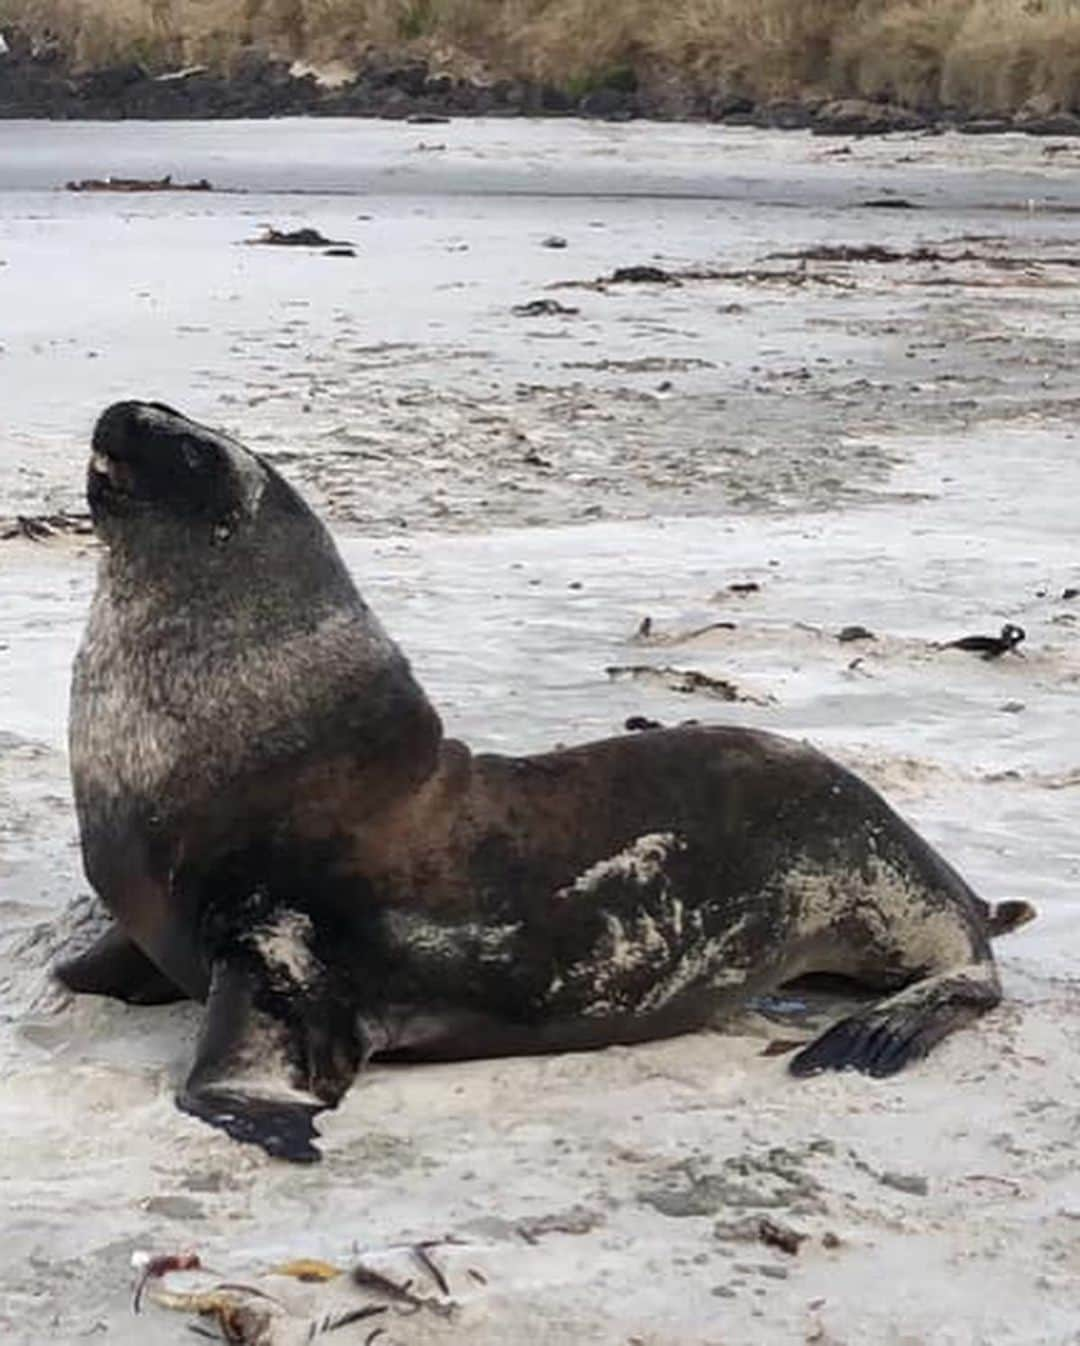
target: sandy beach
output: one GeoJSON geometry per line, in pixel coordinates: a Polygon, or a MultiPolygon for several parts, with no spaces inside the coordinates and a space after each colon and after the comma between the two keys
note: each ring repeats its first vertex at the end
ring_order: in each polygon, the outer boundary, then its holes
{"type": "Polygon", "coordinates": [[[15,1342],[190,1342],[193,1316],[147,1296],[134,1316],[132,1255],[195,1249],[210,1273],[168,1278],[172,1292],[225,1280],[263,1289],[267,1343],[419,1343],[681,1346],[805,1342],[831,1346],[1058,1346],[1080,1342],[1079,981],[1080,763],[1071,729],[1080,688],[1076,310],[1079,147],[1015,136],[901,135],[847,142],[720,127],[476,121],[440,125],[283,121],[246,124],[4,124],[0,133],[0,377],[7,413],[0,441],[0,764],[0,1339],[15,1342]],[[46,979],[59,915],[84,892],[64,749],[68,672],[94,582],[95,545],[80,517],[87,439],[97,411],[121,396],[159,399],[236,435],[278,465],[328,518],[364,594],[411,659],[451,732],[478,748],[523,751],[619,732],[627,716],[736,721],[807,738],[867,776],[990,901],[1023,897],[1040,919],[997,945],[1007,1001],[901,1077],[791,1079],[769,1041],[806,1035],[823,1011],[809,1001],[767,1005],[709,1033],[596,1053],[446,1066],[371,1068],[323,1124],[323,1164],[289,1168],[176,1111],[199,1013],[62,998],[46,979]],[[297,1257],[376,1267],[426,1300],[418,1308],[339,1280],[306,1284],[272,1270],[297,1257]],[[70,178],[168,175],[216,190],[132,195],[64,192],[70,178]],[[1027,632],[1017,651],[989,662],[943,644],[1011,621],[1027,632]],[[315,228],[356,255],[250,244],[267,229],[315,228]],[[802,1237],[794,1254],[761,1237],[763,1219],[802,1237]],[[409,1251],[429,1239],[448,1290],[409,1251]],[[389,1304],[385,1312],[334,1328],[335,1315],[389,1304]],[[612,279],[620,267],[660,270],[653,282],[612,279]]]}

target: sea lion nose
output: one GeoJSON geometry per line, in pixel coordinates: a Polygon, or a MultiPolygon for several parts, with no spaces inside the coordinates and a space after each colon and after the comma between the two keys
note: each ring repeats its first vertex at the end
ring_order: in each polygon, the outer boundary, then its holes
{"type": "Polygon", "coordinates": [[[157,435],[171,430],[171,420],[182,421],[182,416],[164,404],[127,400],[112,404],[100,415],[93,431],[92,444],[93,453],[116,459],[129,461],[137,457],[140,447],[144,447],[157,435]]]}

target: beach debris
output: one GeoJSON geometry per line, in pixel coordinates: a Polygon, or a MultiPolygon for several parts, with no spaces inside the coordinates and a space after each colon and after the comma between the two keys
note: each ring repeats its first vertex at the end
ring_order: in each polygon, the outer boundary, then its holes
{"type": "Polygon", "coordinates": [[[575,307],[563,305],[559,301],[551,299],[535,299],[528,302],[513,306],[511,312],[514,316],[525,317],[562,316],[576,316],[581,311],[575,307]]]}
{"type": "Polygon", "coordinates": [[[450,1286],[443,1272],[431,1255],[431,1248],[438,1246],[438,1241],[428,1241],[415,1244],[410,1250],[413,1256],[435,1281],[441,1293],[448,1297],[450,1293],[450,1286]]]}
{"type": "Polygon", "coordinates": [[[661,632],[656,630],[652,618],[647,616],[643,618],[631,640],[633,644],[670,645],[688,642],[716,630],[734,631],[738,629],[735,622],[728,620],[715,621],[683,631],[661,632]]]}
{"type": "Polygon", "coordinates": [[[882,1185],[907,1194],[923,1196],[927,1195],[929,1191],[929,1184],[927,1178],[921,1175],[887,1170],[878,1175],[878,1180],[882,1185]]]}
{"type": "Polygon", "coordinates": [[[797,1255],[801,1244],[809,1239],[809,1235],[797,1231],[781,1221],[768,1216],[746,1215],[716,1222],[713,1232],[714,1237],[721,1241],[761,1242],[767,1246],[775,1247],[789,1255],[797,1255]]]}
{"type": "Polygon", "coordinates": [[[657,682],[667,689],[684,695],[699,694],[728,702],[741,702],[759,705],[773,705],[773,698],[754,695],[743,690],[727,679],[714,677],[692,669],[681,669],[667,665],[609,665],[605,671],[610,680],[616,681],[626,678],[641,681],[657,682]]]}
{"type": "Polygon", "coordinates": [[[836,638],[839,643],[846,643],[863,640],[876,640],[876,635],[864,626],[855,624],[845,626],[837,633],[836,638]]]}
{"type": "Polygon", "coordinates": [[[206,192],[214,190],[209,180],[203,178],[190,182],[173,182],[171,175],[166,175],[158,179],[143,179],[118,177],[90,178],[65,182],[65,190],[75,192],[163,192],[167,191],[206,192]]]}
{"type": "Polygon", "coordinates": [[[637,264],[615,269],[609,279],[611,284],[630,283],[634,284],[647,283],[678,285],[681,281],[673,273],[653,265],[643,264],[637,264]]]}
{"type": "MultiPolygon", "coordinates": [[[[267,1274],[313,1284],[342,1280],[386,1302],[366,1302],[353,1307],[340,1303],[308,1319],[300,1301],[288,1302],[252,1284],[226,1282],[173,1289],[158,1283],[173,1271],[211,1272],[193,1251],[152,1257],[149,1253],[137,1253],[132,1260],[141,1272],[133,1308],[140,1312],[143,1288],[154,1281],[150,1295],[155,1305],[212,1320],[217,1333],[213,1338],[242,1346],[270,1346],[282,1331],[306,1330],[305,1342],[353,1324],[392,1313],[402,1315],[428,1311],[450,1319],[457,1309],[446,1274],[432,1255],[432,1248],[459,1242],[450,1236],[402,1246],[438,1289],[438,1297],[416,1292],[412,1279],[397,1280],[367,1261],[356,1262],[349,1271],[321,1259],[296,1258],[273,1267],[267,1274]]],[[[385,1332],[381,1325],[366,1336],[369,1344],[385,1332]]],[[[196,1325],[191,1330],[202,1335],[213,1335],[196,1325]]],[[[487,1284],[480,1272],[472,1278],[487,1284]]]]}
{"type": "Polygon", "coordinates": [[[906,198],[885,196],[865,200],[858,203],[861,208],[884,209],[900,209],[909,210],[922,208],[906,198]]]}
{"type": "Polygon", "coordinates": [[[996,658],[1016,648],[1026,637],[1026,631],[1017,625],[1007,623],[1002,626],[1000,636],[971,635],[946,643],[942,648],[952,648],[979,654],[986,660],[996,658]]]}
{"type": "Polygon", "coordinates": [[[213,1319],[218,1330],[219,1338],[236,1346],[270,1346],[274,1321],[285,1316],[284,1307],[253,1287],[229,1286],[221,1285],[205,1290],[178,1292],[159,1289],[154,1291],[154,1301],[161,1307],[213,1319]],[[250,1297],[265,1299],[268,1303],[250,1303],[250,1297]]]}
{"type": "Polygon", "coordinates": [[[412,1291],[413,1280],[409,1279],[400,1284],[381,1271],[362,1262],[356,1262],[350,1273],[351,1279],[358,1287],[381,1294],[395,1302],[417,1306],[424,1301],[412,1291]]]}
{"type": "Polygon", "coordinates": [[[354,248],[345,246],[346,247],[332,247],[324,250],[322,255],[332,257],[342,257],[353,258],[357,255],[354,248]]]}
{"type": "Polygon", "coordinates": [[[924,245],[905,251],[878,244],[816,244],[803,249],[767,254],[765,261],[784,260],[802,262],[869,263],[887,265],[915,263],[931,263],[941,265],[975,263],[1010,270],[1055,266],[1073,268],[1080,267],[1080,255],[1019,256],[978,252],[969,248],[949,253],[924,245]]]}
{"type": "Polygon", "coordinates": [[[726,587],[729,592],[739,595],[744,596],[761,591],[761,587],[760,583],[753,581],[737,581],[728,584],[726,587]]]}
{"type": "Polygon", "coordinates": [[[320,1259],[300,1258],[291,1260],[272,1269],[271,1274],[295,1278],[299,1281],[307,1283],[315,1283],[326,1282],[344,1274],[342,1269],[320,1259]]]}
{"type": "MultiPolygon", "coordinates": [[[[309,1341],[320,1335],[335,1331],[357,1322],[387,1313],[389,1308],[384,1305],[369,1305],[355,1309],[328,1315],[319,1322],[311,1325],[308,1335],[309,1341]]],[[[378,1328],[367,1336],[365,1346],[375,1341],[377,1337],[384,1334],[384,1329],[378,1328]]]]}
{"type": "Polygon", "coordinates": [[[0,524],[0,540],[10,540],[21,538],[33,541],[43,541],[58,534],[91,535],[94,529],[89,514],[62,512],[48,515],[30,516],[19,515],[12,520],[0,524]]]}
{"type": "Polygon", "coordinates": [[[758,1239],[768,1246],[775,1247],[789,1255],[797,1255],[801,1244],[808,1239],[809,1235],[797,1231],[788,1225],[769,1217],[762,1217],[758,1223],[758,1239]]]}
{"type": "Polygon", "coordinates": [[[140,1274],[134,1290],[132,1307],[134,1313],[139,1314],[144,1290],[149,1281],[161,1278],[171,1272],[203,1269],[199,1255],[191,1249],[180,1253],[156,1255],[140,1250],[132,1254],[131,1264],[140,1274]]]}
{"type": "Polygon", "coordinates": [[[559,250],[564,249],[568,246],[566,238],[556,235],[551,235],[544,238],[541,243],[541,246],[551,249],[559,250]]]}
{"type": "Polygon", "coordinates": [[[554,1233],[577,1235],[587,1234],[605,1222],[602,1213],[579,1206],[575,1206],[569,1210],[531,1218],[520,1222],[517,1227],[517,1231],[528,1244],[535,1245],[542,1236],[554,1233]]]}
{"type": "Polygon", "coordinates": [[[316,228],[304,227],[293,230],[280,230],[272,226],[266,225],[261,236],[246,241],[251,245],[259,245],[322,248],[353,248],[349,240],[335,240],[325,237],[316,228]]]}
{"type": "Polygon", "coordinates": [[[629,732],[638,732],[664,728],[663,724],[659,721],[640,715],[628,716],[624,723],[624,729],[629,732]]]}
{"type": "MultiPolygon", "coordinates": [[[[406,1306],[415,1311],[427,1310],[446,1318],[452,1317],[457,1309],[457,1302],[449,1298],[439,1299],[414,1292],[412,1278],[399,1282],[365,1262],[356,1262],[350,1273],[353,1284],[360,1288],[381,1295],[399,1306],[406,1306]]],[[[435,1281],[441,1293],[448,1296],[449,1286],[443,1273],[430,1256],[430,1249],[447,1240],[437,1240],[411,1245],[410,1250],[413,1256],[435,1281]]]]}
{"type": "Polygon", "coordinates": [[[1061,595],[1061,599],[1066,601],[1074,599],[1080,595],[1080,588],[1071,586],[1063,589],[1061,595]]]}

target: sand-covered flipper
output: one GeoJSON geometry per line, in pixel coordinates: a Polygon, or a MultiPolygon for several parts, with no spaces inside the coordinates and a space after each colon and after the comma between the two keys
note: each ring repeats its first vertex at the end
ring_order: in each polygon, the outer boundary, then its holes
{"type": "Polygon", "coordinates": [[[841,1070],[850,1068],[878,1078],[893,1074],[926,1054],[943,1038],[997,1004],[1002,996],[995,967],[990,961],[973,963],[925,978],[886,999],[838,1021],[794,1057],[788,1067],[795,1076],[808,1076],[827,1069],[841,1070]]]}
{"type": "Polygon", "coordinates": [[[353,1080],[363,1058],[355,1008],[340,979],[311,948],[311,919],[293,909],[280,911],[219,941],[212,962],[211,987],[193,1068],[176,1101],[181,1109],[223,1130],[236,1139],[261,1145],[269,1154],[297,1162],[317,1162],[315,1115],[337,1104],[353,1080]]]}

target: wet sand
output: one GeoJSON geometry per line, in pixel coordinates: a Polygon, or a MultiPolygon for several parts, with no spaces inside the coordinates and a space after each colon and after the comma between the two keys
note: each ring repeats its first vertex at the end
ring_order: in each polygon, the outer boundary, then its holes
{"type": "MultiPolygon", "coordinates": [[[[0,541],[0,1061],[0,1160],[7,1240],[0,1271],[0,1327],[15,1341],[188,1341],[184,1314],[129,1315],[130,1253],[192,1246],[226,1277],[249,1282],[289,1256],[320,1256],[346,1266],[359,1248],[402,1279],[420,1274],[395,1244],[453,1234],[467,1242],[439,1252],[460,1311],[386,1320],[389,1341],[703,1344],[731,1341],[1073,1343],[1080,1248],[1074,1157],[1080,1086],[1077,1019],[1077,756],[1069,730],[1080,674],[1077,529],[1075,153],[1021,138],[897,137],[850,144],[719,128],[460,123],[449,126],[278,123],[166,127],[33,125],[0,143],[0,368],[10,400],[0,452],[0,519],[78,512],[87,430],[114,396],[157,397],[237,434],[272,459],[329,515],[365,594],[409,654],[453,731],[480,748],[532,749],[617,731],[626,717],[734,719],[808,737],[869,776],[991,901],[1020,895],[1040,906],[1040,921],[998,946],[1009,1002],[898,1080],[835,1077],[794,1084],[762,1046],[781,1030],[759,1016],[670,1043],[558,1058],[370,1071],[324,1124],[326,1162],[312,1172],[283,1167],[180,1116],[170,1102],[198,1025],[193,1009],[138,1010],[87,1001],[59,1007],[43,986],[49,918],[82,889],[63,750],[67,670],[92,586],[93,543],[77,533],[0,541]],[[228,189],[208,196],[92,196],[52,190],[70,177],[167,173],[228,189]],[[356,258],[243,245],[267,223],[354,242],[356,258]],[[1020,652],[989,663],[940,644],[1011,620],[1028,631],[1020,652]],[[671,284],[579,285],[633,264],[742,274],[671,284]],[[869,261],[772,257],[841,243],[945,259],[869,261]],[[811,1236],[794,1257],[754,1241],[751,1224],[765,1214],[811,1236]],[[687,669],[732,682],[749,700],[731,703],[671,689],[687,669]],[[551,298],[578,314],[521,318],[512,308],[551,298]],[[858,623],[877,638],[840,643],[837,632],[858,623]],[[891,194],[918,209],[867,207],[891,194]]],[[[304,1341],[310,1320],[362,1295],[260,1280],[291,1299],[272,1341],[304,1341]]],[[[330,1338],[364,1342],[366,1319],[330,1338]]]]}

